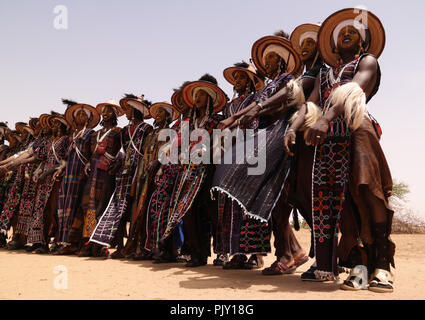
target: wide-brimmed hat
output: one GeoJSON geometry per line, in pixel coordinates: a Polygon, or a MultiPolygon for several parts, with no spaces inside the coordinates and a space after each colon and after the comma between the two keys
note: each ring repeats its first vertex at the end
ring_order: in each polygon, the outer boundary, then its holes
{"type": "Polygon", "coordinates": [[[71,123],[67,121],[64,115],[54,112],[52,112],[52,122],[56,120],[60,122],[66,126],[66,130],[68,130],[72,127],[71,123]]]}
{"type": "Polygon", "coordinates": [[[171,102],[174,107],[181,113],[183,113],[183,109],[184,107],[181,102],[183,98],[181,90],[176,90],[171,97],[171,102]]]}
{"type": "Polygon", "coordinates": [[[333,67],[337,66],[339,57],[335,51],[337,45],[336,40],[339,32],[343,27],[351,25],[358,30],[364,43],[366,43],[365,52],[372,54],[377,58],[380,56],[385,46],[385,31],[381,22],[374,14],[367,10],[352,8],[347,8],[334,13],[324,21],[320,28],[318,38],[318,48],[323,59],[327,64],[333,67]]]}
{"type": "Polygon", "coordinates": [[[15,129],[22,134],[25,130],[26,131],[32,135],[34,135],[34,131],[27,123],[23,122],[18,122],[16,123],[15,124],[15,129]]]}
{"type": "Polygon", "coordinates": [[[278,36],[266,36],[257,40],[253,45],[251,51],[252,59],[256,67],[260,72],[260,73],[265,75],[266,71],[264,63],[264,59],[265,55],[269,52],[274,52],[284,59],[286,66],[286,73],[294,73],[298,71],[300,67],[301,63],[300,58],[298,54],[292,46],[290,41],[282,37],[278,36]]]}
{"type": "Polygon", "coordinates": [[[36,128],[36,126],[39,121],[39,119],[37,118],[31,118],[28,123],[29,127],[33,130],[37,129],[36,128]]]}
{"type": "Polygon", "coordinates": [[[166,102],[157,102],[159,103],[154,103],[149,109],[150,114],[152,118],[156,118],[156,116],[160,108],[164,109],[171,117],[173,122],[175,120],[180,117],[180,113],[173,105],[166,102]]]}
{"type": "Polygon", "coordinates": [[[131,94],[126,94],[125,97],[120,100],[120,106],[124,109],[131,107],[136,109],[142,113],[144,119],[148,119],[152,117],[151,116],[149,110],[149,106],[143,101],[143,97],[139,97],[131,94]]]}
{"type": "Polygon", "coordinates": [[[218,112],[223,109],[227,102],[226,95],[219,87],[215,85],[210,82],[204,81],[194,81],[185,86],[182,91],[182,95],[184,100],[189,107],[193,108],[195,103],[194,102],[194,97],[195,93],[199,90],[203,90],[212,98],[213,104],[213,112],[217,113],[218,112]]]}
{"type": "Polygon", "coordinates": [[[301,46],[303,41],[308,38],[312,38],[317,44],[318,38],[318,33],[320,28],[320,24],[313,24],[307,23],[298,26],[294,29],[290,37],[290,41],[292,46],[297,52],[300,56],[302,52],[301,46]]]}
{"type": "Polygon", "coordinates": [[[100,115],[97,110],[92,106],[87,104],[83,104],[77,103],[68,107],[65,113],[65,118],[67,122],[74,126],[74,121],[75,115],[77,111],[82,109],[87,115],[89,119],[90,119],[88,124],[87,125],[88,128],[93,128],[97,126],[100,121],[100,115]]]}
{"type": "Polygon", "coordinates": [[[39,120],[42,127],[43,128],[49,127],[50,129],[52,126],[51,120],[52,116],[49,114],[42,114],[41,116],[40,114],[39,120]]]}
{"type": "Polygon", "coordinates": [[[235,76],[236,72],[241,71],[246,73],[253,83],[255,88],[257,91],[261,90],[264,86],[264,82],[259,76],[256,69],[255,68],[252,64],[248,64],[247,68],[235,66],[226,68],[223,72],[223,75],[226,80],[233,85],[235,84],[236,80],[235,81],[235,76]]]}
{"type": "Polygon", "coordinates": [[[117,118],[123,115],[124,113],[123,109],[121,107],[115,100],[111,99],[110,99],[106,101],[106,102],[98,104],[96,107],[97,111],[98,109],[99,114],[102,114],[103,110],[106,106],[110,106],[113,107],[115,114],[117,118]]]}

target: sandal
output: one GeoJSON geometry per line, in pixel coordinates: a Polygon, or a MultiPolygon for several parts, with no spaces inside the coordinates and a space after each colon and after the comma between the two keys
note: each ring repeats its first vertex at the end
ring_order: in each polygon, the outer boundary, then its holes
{"type": "Polygon", "coordinates": [[[233,257],[232,258],[232,259],[224,264],[223,267],[223,269],[228,269],[226,270],[233,269],[244,269],[245,263],[247,259],[248,258],[244,255],[237,255],[233,257]]]}
{"type": "Polygon", "coordinates": [[[222,266],[229,261],[228,258],[227,254],[218,254],[216,259],[214,259],[213,264],[215,266],[222,266]]]}
{"type": "Polygon", "coordinates": [[[190,260],[190,256],[180,254],[180,256],[179,254],[176,258],[176,262],[183,262],[185,263],[190,260]]]}
{"type": "Polygon", "coordinates": [[[253,254],[244,265],[244,269],[248,269],[249,270],[262,268],[264,265],[264,260],[258,256],[254,254],[253,254]]]}
{"type": "Polygon", "coordinates": [[[123,259],[125,258],[121,251],[122,250],[117,249],[114,253],[110,254],[111,259],[123,259]]]}
{"type": "Polygon", "coordinates": [[[277,275],[290,274],[294,272],[296,268],[296,266],[288,266],[278,260],[277,260],[269,267],[262,270],[262,274],[265,275],[277,275]]]}
{"type": "Polygon", "coordinates": [[[343,290],[355,291],[362,290],[367,290],[368,288],[368,274],[367,267],[363,265],[357,265],[351,270],[350,274],[346,280],[343,283],[340,288],[343,290]]]}
{"type": "Polygon", "coordinates": [[[191,259],[185,264],[185,267],[195,267],[202,266],[207,264],[207,258],[203,258],[195,256],[192,255],[191,259]]]}
{"type": "Polygon", "coordinates": [[[36,245],[33,245],[34,250],[30,253],[35,254],[45,254],[49,253],[49,251],[47,245],[38,244],[34,244],[36,245]]]}
{"type": "Polygon", "coordinates": [[[294,261],[295,259],[295,264],[297,268],[306,263],[307,261],[308,263],[309,257],[306,255],[303,256],[299,258],[295,258],[294,261]]]}
{"type": "Polygon", "coordinates": [[[71,255],[75,254],[78,250],[75,246],[69,245],[71,246],[63,246],[58,250],[53,252],[52,254],[55,255],[71,255]]]}
{"type": "Polygon", "coordinates": [[[80,251],[79,251],[77,255],[80,257],[88,257],[92,256],[92,248],[90,244],[88,245],[83,246],[80,251]]]}
{"type": "Polygon", "coordinates": [[[24,249],[25,245],[23,245],[20,241],[16,240],[14,240],[10,241],[7,245],[7,249],[10,250],[15,250],[24,249]]]}
{"type": "Polygon", "coordinates": [[[381,293],[390,293],[394,291],[393,286],[393,274],[390,272],[386,270],[382,269],[376,269],[374,273],[371,278],[373,279],[369,282],[369,290],[374,292],[381,293]]]}
{"type": "Polygon", "coordinates": [[[155,264],[166,263],[173,263],[177,262],[177,259],[175,258],[161,256],[157,257],[159,258],[153,259],[153,263],[155,264]]]}

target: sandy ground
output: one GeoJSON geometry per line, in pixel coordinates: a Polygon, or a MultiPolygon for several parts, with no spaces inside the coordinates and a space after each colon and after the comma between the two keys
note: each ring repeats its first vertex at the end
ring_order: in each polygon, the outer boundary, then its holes
{"type": "MultiPolygon", "coordinates": [[[[259,270],[224,270],[220,267],[213,267],[211,257],[207,266],[190,269],[181,264],[154,264],[150,261],[133,261],[101,260],[93,258],[82,258],[70,256],[36,255],[22,251],[12,252],[0,248],[0,299],[165,299],[187,300],[194,299],[240,299],[244,300],[257,299],[261,300],[292,299],[425,299],[425,274],[423,270],[425,263],[425,235],[393,235],[392,237],[397,246],[396,257],[396,267],[395,292],[390,294],[379,294],[368,291],[356,292],[348,292],[339,289],[339,284],[334,282],[322,283],[309,283],[300,281],[300,273],[308,269],[311,261],[300,267],[295,274],[280,276],[263,276],[259,270]],[[54,269],[64,265],[67,271],[58,275],[54,269]],[[62,281],[67,274],[67,283],[62,281]],[[67,284],[67,289],[62,288],[67,284]]],[[[295,234],[304,248],[308,248],[309,230],[303,230],[295,234]]],[[[274,261],[274,255],[270,254],[265,259],[266,267],[274,261]]],[[[345,279],[346,273],[341,278],[345,279]]]]}

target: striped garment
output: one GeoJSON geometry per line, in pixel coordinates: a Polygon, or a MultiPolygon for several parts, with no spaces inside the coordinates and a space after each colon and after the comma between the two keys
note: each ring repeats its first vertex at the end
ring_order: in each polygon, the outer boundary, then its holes
{"type": "Polygon", "coordinates": [[[31,220],[29,224],[27,243],[46,243],[45,226],[45,213],[46,205],[48,201],[55,181],[52,178],[55,169],[60,165],[60,161],[65,159],[69,144],[69,136],[62,136],[51,141],[48,145],[47,157],[44,160],[43,174],[48,174],[42,182],[38,185],[35,200],[34,198],[35,203],[31,220]]]}
{"type": "Polygon", "coordinates": [[[72,140],[68,149],[67,162],[59,193],[58,206],[58,234],[57,236],[58,242],[69,243],[69,233],[78,209],[79,209],[86,180],[84,172],[85,161],[91,157],[90,144],[90,138],[94,131],[92,130],[85,130],[84,132],[76,135],[72,140]]]}
{"type": "Polygon", "coordinates": [[[135,175],[138,163],[143,155],[142,147],[147,129],[151,127],[148,123],[142,123],[132,132],[130,132],[130,126],[125,127],[122,131],[122,138],[123,148],[126,152],[122,167],[116,177],[116,187],[110,203],[108,207],[101,217],[94,231],[91,236],[90,241],[105,246],[109,247],[113,246],[116,233],[124,215],[131,207],[131,190],[133,179],[135,175]]]}

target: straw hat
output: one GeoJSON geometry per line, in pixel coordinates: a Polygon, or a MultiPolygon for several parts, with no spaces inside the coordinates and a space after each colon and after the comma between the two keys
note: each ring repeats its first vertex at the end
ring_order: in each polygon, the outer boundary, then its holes
{"type": "Polygon", "coordinates": [[[302,51],[301,46],[303,41],[307,38],[311,38],[317,42],[318,40],[318,33],[320,28],[320,24],[313,24],[308,23],[300,25],[294,29],[290,37],[290,41],[292,45],[292,47],[296,50],[299,55],[301,55],[302,51]]]}
{"type": "Polygon", "coordinates": [[[93,128],[97,126],[100,121],[100,115],[97,110],[92,106],[87,104],[83,104],[75,103],[77,104],[70,105],[67,109],[65,113],[65,118],[67,122],[73,126],[74,126],[74,121],[75,115],[78,110],[83,110],[88,116],[90,120],[88,124],[87,125],[88,128],[93,128]]]}
{"type": "Polygon", "coordinates": [[[36,126],[39,121],[39,119],[37,118],[31,118],[28,123],[29,127],[33,130],[35,130],[36,126]]]}
{"type": "Polygon", "coordinates": [[[117,118],[123,115],[124,113],[123,109],[121,107],[115,100],[111,99],[110,99],[106,101],[106,102],[98,104],[96,107],[96,108],[100,115],[101,113],[102,115],[103,109],[107,106],[112,106],[116,115],[117,118]]]}
{"type": "Polygon", "coordinates": [[[59,113],[53,111],[51,112],[52,116],[52,123],[55,120],[59,121],[66,126],[66,130],[68,131],[71,127],[71,123],[66,120],[65,116],[59,113]]]}
{"type": "Polygon", "coordinates": [[[286,73],[292,73],[297,72],[300,67],[301,63],[300,57],[292,46],[290,41],[282,37],[278,36],[266,36],[259,39],[253,44],[251,52],[252,59],[256,67],[262,74],[266,74],[266,70],[264,64],[264,58],[267,53],[272,51],[282,57],[286,63],[286,73]]]}
{"type": "Polygon", "coordinates": [[[185,86],[182,91],[182,95],[184,100],[189,107],[193,108],[195,103],[194,102],[194,96],[197,91],[202,89],[212,98],[213,104],[213,112],[217,113],[225,106],[227,101],[225,93],[217,86],[210,82],[204,81],[194,81],[185,86]]]}
{"type": "Polygon", "coordinates": [[[171,97],[171,102],[172,104],[178,112],[182,113],[184,107],[182,104],[182,99],[183,99],[182,95],[182,91],[180,90],[176,91],[175,91],[171,97]]]}
{"type": "Polygon", "coordinates": [[[156,118],[156,116],[160,108],[164,109],[167,113],[171,115],[172,121],[173,121],[179,118],[180,114],[180,112],[171,104],[164,102],[159,102],[154,104],[148,109],[152,118],[156,118]]]}
{"type": "Polygon", "coordinates": [[[131,107],[136,109],[142,113],[144,119],[148,119],[151,118],[148,105],[143,101],[143,95],[142,97],[138,97],[132,94],[125,94],[125,97],[121,99],[119,103],[122,108],[123,109],[127,109],[125,108],[131,107]]]}
{"type": "Polygon", "coordinates": [[[327,64],[333,67],[337,66],[338,62],[338,56],[335,52],[336,46],[336,41],[339,31],[344,27],[350,25],[355,27],[359,32],[364,42],[366,43],[365,52],[372,54],[377,58],[380,56],[385,46],[385,31],[381,22],[374,14],[366,10],[351,8],[347,8],[336,12],[330,16],[325,20],[320,28],[318,38],[318,48],[323,59],[327,64]]]}
{"type": "Polygon", "coordinates": [[[50,114],[42,114],[41,116],[40,114],[39,120],[42,127],[42,128],[46,128],[47,127],[51,128],[51,119],[48,119],[52,117],[51,116],[50,114]]]}
{"type": "Polygon", "coordinates": [[[235,81],[235,76],[237,71],[241,71],[246,73],[253,83],[255,88],[257,91],[261,90],[264,86],[264,81],[258,76],[257,71],[253,65],[251,64],[247,64],[246,62],[247,67],[240,67],[235,65],[235,66],[227,68],[223,71],[223,75],[226,80],[233,85],[235,84],[236,80],[235,81]]]}
{"type": "Polygon", "coordinates": [[[29,126],[25,123],[23,122],[17,122],[15,125],[15,129],[22,134],[24,131],[24,130],[28,132],[29,134],[34,135],[34,130],[29,126]]]}

